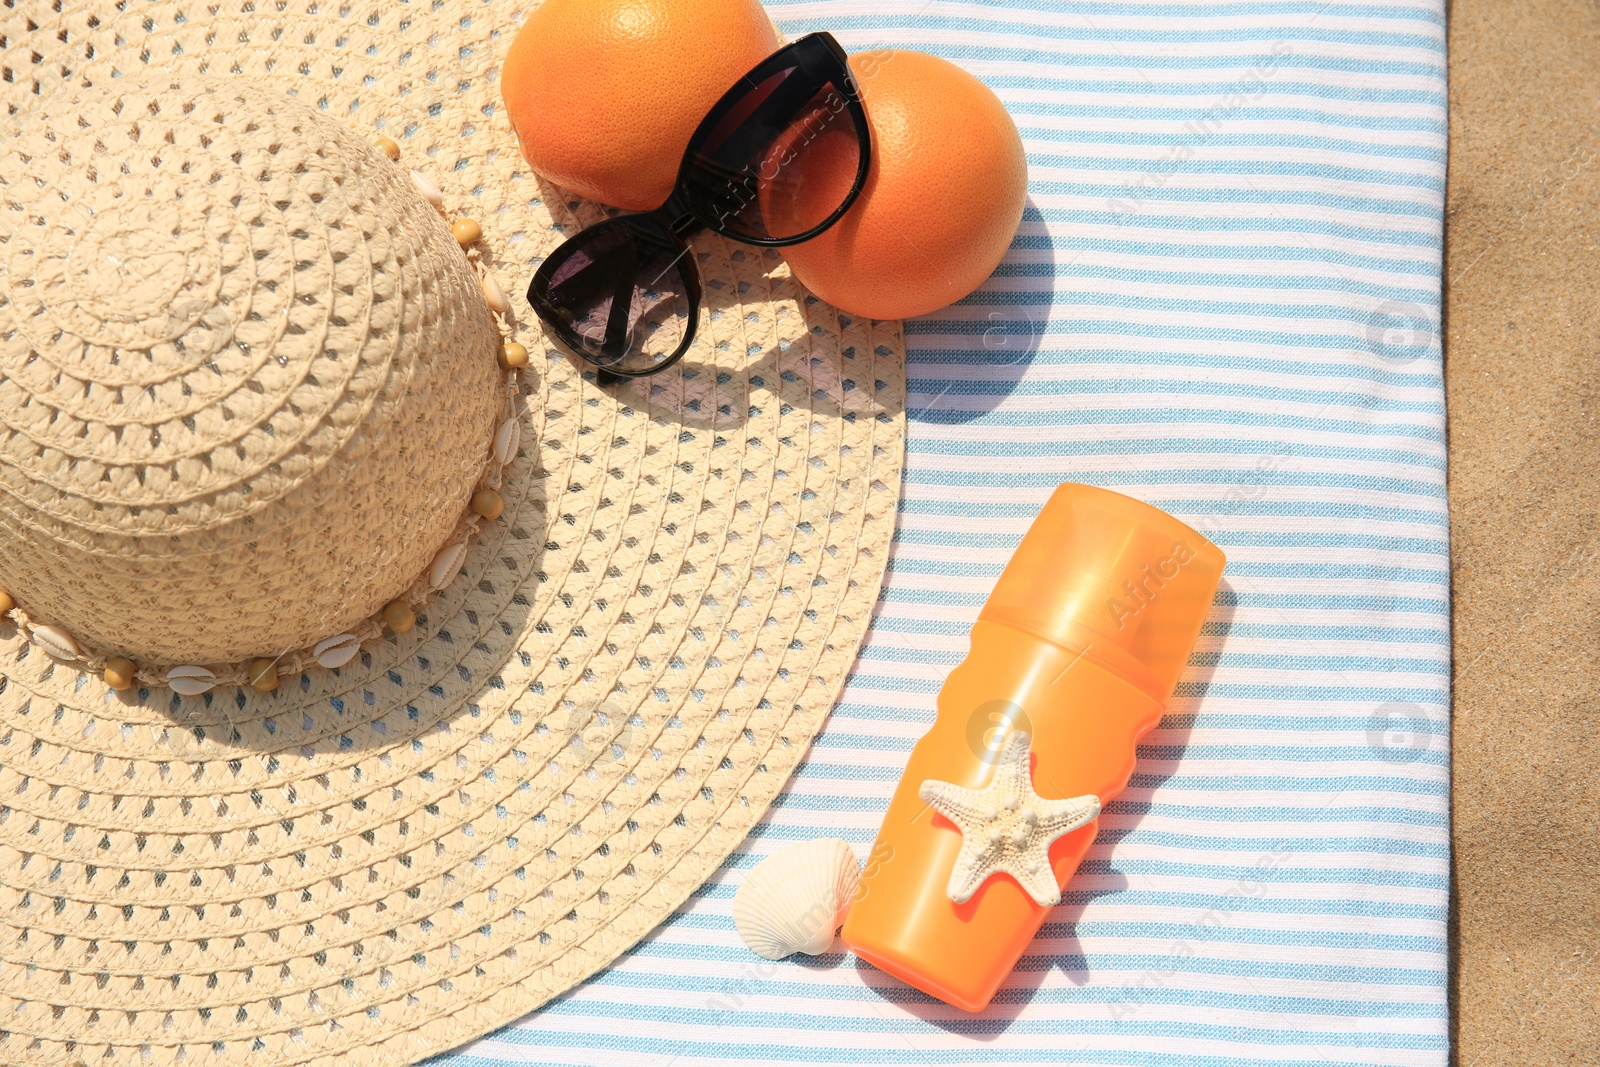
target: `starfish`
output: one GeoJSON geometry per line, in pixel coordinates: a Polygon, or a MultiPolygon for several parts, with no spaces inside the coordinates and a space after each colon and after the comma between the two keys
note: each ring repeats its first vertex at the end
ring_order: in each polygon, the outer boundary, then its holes
{"type": "Polygon", "coordinates": [[[918,794],[927,803],[957,825],[964,839],[947,884],[947,895],[957,904],[966,902],[988,878],[997,873],[1009,873],[1039,905],[1052,906],[1060,902],[1060,890],[1046,853],[1054,840],[1096,819],[1102,806],[1094,794],[1067,799],[1041,798],[1033,789],[1029,770],[1030,736],[1020,731],[1011,733],[999,757],[993,781],[981,791],[931,779],[923,781],[918,794]]]}

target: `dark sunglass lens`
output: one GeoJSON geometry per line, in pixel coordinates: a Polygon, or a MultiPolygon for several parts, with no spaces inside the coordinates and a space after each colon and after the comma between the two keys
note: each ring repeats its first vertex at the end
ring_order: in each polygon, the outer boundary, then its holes
{"type": "Polygon", "coordinates": [[[840,210],[855,187],[862,162],[860,139],[846,94],[832,82],[821,83],[799,66],[772,72],[731,105],[693,146],[683,177],[700,214],[731,235],[780,240],[804,234],[824,224],[840,210]]]}
{"type": "Polygon", "coordinates": [[[606,222],[584,231],[558,248],[539,270],[530,289],[530,302],[564,344],[598,367],[622,375],[649,374],[680,356],[690,333],[695,303],[685,248],[667,233],[635,216],[606,222]]]}

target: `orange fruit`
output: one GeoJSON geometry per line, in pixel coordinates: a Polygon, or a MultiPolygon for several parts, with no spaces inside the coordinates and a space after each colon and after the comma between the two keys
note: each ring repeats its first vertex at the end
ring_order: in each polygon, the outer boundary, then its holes
{"type": "Polygon", "coordinates": [[[525,157],[535,172],[579,195],[621,208],[646,211],[661,205],[671,192],[688,140],[709,110],[738,79],[779,47],[774,27],[756,0],[545,0],[528,16],[511,44],[501,75],[502,95],[525,157]]]}
{"type": "MultiPolygon", "coordinates": [[[[852,55],[850,62],[865,104],[873,139],[871,164],[860,197],[842,219],[813,240],[781,250],[796,278],[816,295],[851,314],[880,319],[906,318],[933,311],[967,296],[987,279],[1004,255],[1019,225],[1027,191],[1027,163],[1019,131],[998,97],[979,80],[946,60],[913,51],[887,50],[852,55]]],[[[855,156],[836,141],[819,140],[808,147],[803,165],[817,197],[837,196],[853,176],[855,156]]],[[[816,206],[801,205],[793,209],[800,215],[815,214],[816,206]]]]}

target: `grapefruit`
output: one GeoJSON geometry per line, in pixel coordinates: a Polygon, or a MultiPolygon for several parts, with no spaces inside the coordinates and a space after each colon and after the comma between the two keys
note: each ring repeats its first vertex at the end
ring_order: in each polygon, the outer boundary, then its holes
{"type": "Polygon", "coordinates": [[[756,0],[545,0],[526,19],[510,46],[501,75],[502,95],[525,158],[535,172],[579,195],[621,208],[642,211],[661,206],[670,193],[689,138],[712,106],[740,77],[779,47],[774,27],[756,0]]]}
{"type": "MultiPolygon", "coordinates": [[[[887,50],[852,55],[850,63],[864,101],[873,140],[870,168],[858,199],[839,221],[814,239],[782,250],[796,278],[816,295],[844,311],[869,318],[896,319],[928,313],[967,296],[987,279],[1007,251],[1020,222],[1027,191],[1027,163],[1019,131],[998,97],[978,79],[945,60],[915,51],[887,50]]],[[[804,163],[812,194],[822,198],[837,197],[853,176],[855,155],[837,143],[810,144],[804,163]]],[[[802,216],[820,207],[801,204],[791,209],[802,216]]]]}

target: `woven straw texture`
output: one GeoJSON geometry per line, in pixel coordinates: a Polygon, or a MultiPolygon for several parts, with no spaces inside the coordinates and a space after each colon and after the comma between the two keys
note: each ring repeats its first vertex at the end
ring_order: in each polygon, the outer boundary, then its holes
{"type": "MultiPolygon", "coordinates": [[[[288,95],[369,138],[382,131],[445,189],[446,211],[484,224],[483,260],[513,296],[514,336],[536,356],[519,387],[522,450],[504,473],[505,517],[482,528],[457,579],[432,601],[413,632],[372,642],[346,667],[287,676],[276,694],[229,688],[187,698],[159,688],[118,695],[0,625],[0,1064],[401,1064],[417,1061],[519,1016],[609,963],[685,900],[765,811],[827,715],[869,621],[891,542],[903,449],[903,345],[898,324],[846,320],[798,290],[778,256],[705,237],[694,243],[711,310],[681,371],[603,391],[545,344],[519,291],[541,255],[602,213],[527,174],[497,102],[496,65],[524,11],[463,2],[79,5],[10,0],[0,10],[0,136],[10,138],[63,92],[156,65],[186,77],[209,75],[288,95]]],[[[120,558],[79,580],[113,602],[136,595],[120,558]]],[[[17,221],[6,203],[0,251],[6,299],[17,300],[17,221]]],[[[404,286],[407,236],[390,232],[397,266],[374,269],[372,287],[404,286]]],[[[118,472],[173,444],[125,433],[118,472]]],[[[367,535],[397,550],[412,531],[371,515],[367,535]]],[[[371,396],[355,442],[382,413],[383,390],[371,396]]],[[[242,597],[242,575],[224,573],[218,596],[242,597]]],[[[37,215],[60,217],[58,203],[30,189],[37,215]]],[[[221,366],[226,381],[255,380],[243,366],[221,366]]],[[[300,594],[323,574],[292,579],[300,594]]]]}
{"type": "Polygon", "coordinates": [[[405,591],[452,532],[482,470],[502,405],[495,356],[501,338],[474,275],[443,220],[408,176],[353,129],[244,79],[177,78],[145,70],[89,88],[70,86],[29,109],[19,135],[0,152],[0,231],[7,232],[0,286],[0,584],[39,622],[63,626],[75,639],[154,663],[223,662],[280,653],[347,630],[405,591]]]}

